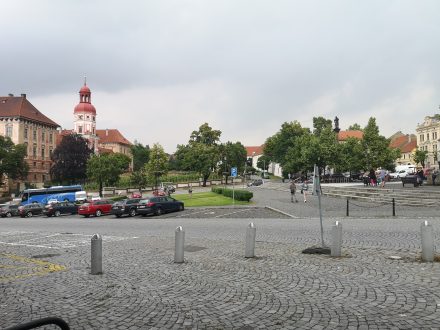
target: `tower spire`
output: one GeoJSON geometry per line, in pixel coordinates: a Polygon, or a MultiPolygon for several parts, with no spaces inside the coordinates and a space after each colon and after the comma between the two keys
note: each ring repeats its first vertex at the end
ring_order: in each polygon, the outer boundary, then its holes
{"type": "Polygon", "coordinates": [[[87,77],[88,76],[84,75],[84,86],[86,86],[86,81],[87,77]]]}

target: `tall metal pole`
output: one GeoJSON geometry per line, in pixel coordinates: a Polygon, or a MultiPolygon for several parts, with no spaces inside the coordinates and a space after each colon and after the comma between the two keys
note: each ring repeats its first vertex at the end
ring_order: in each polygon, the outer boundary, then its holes
{"type": "Polygon", "coordinates": [[[318,198],[319,211],[320,219],[321,240],[321,245],[322,247],[326,246],[324,244],[323,227],[322,212],[321,200],[320,181],[318,168],[315,164],[314,167],[314,186],[313,184],[314,192],[317,194],[318,198]]]}

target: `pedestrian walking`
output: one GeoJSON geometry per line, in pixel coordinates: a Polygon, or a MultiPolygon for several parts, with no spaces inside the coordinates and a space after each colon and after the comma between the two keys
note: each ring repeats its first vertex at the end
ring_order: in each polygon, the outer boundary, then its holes
{"type": "Polygon", "coordinates": [[[435,169],[432,173],[432,183],[435,187],[435,181],[438,174],[438,171],[436,170],[435,169]]]}
{"type": "Polygon", "coordinates": [[[308,202],[307,201],[307,193],[309,188],[308,184],[308,180],[306,179],[304,179],[301,186],[301,192],[303,195],[304,203],[308,202]]]}
{"type": "Polygon", "coordinates": [[[380,187],[383,188],[384,188],[385,185],[386,173],[385,169],[382,168],[380,171],[379,175],[380,183],[380,187]]]}
{"type": "Polygon", "coordinates": [[[377,184],[377,178],[375,172],[373,168],[371,168],[369,174],[370,182],[371,186],[376,186],[377,184]]]}
{"type": "Polygon", "coordinates": [[[294,181],[292,179],[290,186],[291,200],[292,204],[294,199],[295,199],[295,202],[299,202],[298,201],[296,197],[296,185],[294,181]]]}

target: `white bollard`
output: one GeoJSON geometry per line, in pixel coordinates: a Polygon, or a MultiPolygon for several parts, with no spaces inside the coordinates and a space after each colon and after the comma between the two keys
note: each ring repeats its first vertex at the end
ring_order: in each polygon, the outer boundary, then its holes
{"type": "Polygon", "coordinates": [[[176,228],[175,233],[175,249],[174,262],[177,263],[183,263],[184,261],[184,247],[185,233],[182,227],[183,226],[180,226],[176,228]]]}
{"type": "Polygon", "coordinates": [[[339,257],[341,256],[342,236],[342,224],[338,221],[337,220],[334,226],[332,226],[331,235],[332,235],[331,252],[331,256],[334,257],[339,257]]]}
{"type": "Polygon", "coordinates": [[[97,275],[102,274],[102,236],[99,234],[94,234],[91,239],[91,274],[93,275],[97,275]]]}
{"type": "Polygon", "coordinates": [[[247,228],[246,233],[246,243],[245,254],[245,258],[253,258],[255,255],[254,251],[255,249],[256,229],[254,223],[250,223],[247,228]]]}
{"type": "Polygon", "coordinates": [[[424,221],[421,225],[421,232],[422,254],[422,259],[423,261],[432,262],[434,261],[434,245],[433,232],[433,228],[432,224],[428,223],[428,221],[424,221]]]}

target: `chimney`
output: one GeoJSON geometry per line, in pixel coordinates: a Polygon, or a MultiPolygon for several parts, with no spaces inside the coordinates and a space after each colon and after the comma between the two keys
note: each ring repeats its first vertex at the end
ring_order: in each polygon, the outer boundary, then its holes
{"type": "Polygon", "coordinates": [[[22,97],[26,99],[26,94],[23,94],[22,92],[21,97],[22,97]]]}
{"type": "Polygon", "coordinates": [[[13,97],[14,95],[11,93],[8,94],[9,97],[13,97]]]}

